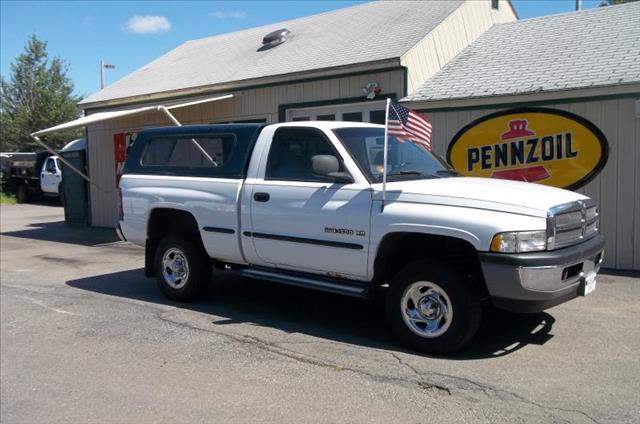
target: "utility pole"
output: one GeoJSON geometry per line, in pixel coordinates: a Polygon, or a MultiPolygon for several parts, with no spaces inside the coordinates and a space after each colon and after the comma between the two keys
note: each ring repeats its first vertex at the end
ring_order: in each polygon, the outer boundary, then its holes
{"type": "Polygon", "coordinates": [[[582,0],[576,0],[575,3],[575,9],[576,11],[580,11],[582,8],[582,0]]]}
{"type": "Polygon", "coordinates": [[[104,70],[107,69],[115,69],[115,65],[111,64],[106,64],[102,59],[100,62],[100,87],[102,90],[105,86],[105,74],[104,70]]]}

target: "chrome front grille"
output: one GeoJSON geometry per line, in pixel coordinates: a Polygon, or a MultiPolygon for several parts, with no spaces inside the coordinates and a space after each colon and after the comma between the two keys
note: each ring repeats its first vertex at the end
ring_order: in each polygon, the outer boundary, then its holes
{"type": "Polygon", "coordinates": [[[551,209],[548,214],[548,235],[547,246],[548,250],[552,250],[580,243],[596,235],[599,230],[599,213],[594,201],[590,199],[587,199],[557,206],[551,209]]]}

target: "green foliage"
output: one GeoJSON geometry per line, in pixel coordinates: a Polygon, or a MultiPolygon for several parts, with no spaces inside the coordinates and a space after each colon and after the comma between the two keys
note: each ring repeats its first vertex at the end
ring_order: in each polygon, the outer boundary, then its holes
{"type": "Polygon", "coordinates": [[[638,1],[639,0],[603,0],[599,5],[599,7],[614,5],[622,4],[627,3],[638,1]]]}
{"type": "MultiPolygon", "coordinates": [[[[79,114],[76,105],[80,99],[73,95],[73,84],[67,76],[67,66],[61,58],[57,57],[50,59],[47,52],[47,43],[32,35],[27,42],[23,53],[18,56],[12,64],[10,81],[0,78],[0,151],[33,151],[43,149],[29,136],[33,132],[78,118],[79,114]]],[[[47,136],[47,144],[59,148],[70,141],[81,136],[81,129],[47,136]]]]}
{"type": "Polygon", "coordinates": [[[13,195],[0,192],[0,205],[9,205],[14,204],[16,203],[16,199],[13,195]]]}

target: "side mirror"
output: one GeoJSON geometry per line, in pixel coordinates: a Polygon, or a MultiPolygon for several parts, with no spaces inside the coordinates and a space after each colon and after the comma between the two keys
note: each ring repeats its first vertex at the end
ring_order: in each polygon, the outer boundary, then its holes
{"type": "Polygon", "coordinates": [[[345,172],[340,172],[339,169],[340,168],[338,159],[332,155],[316,155],[312,157],[312,173],[318,176],[330,178],[334,180],[335,182],[349,184],[354,183],[353,177],[349,174],[345,172]]]}

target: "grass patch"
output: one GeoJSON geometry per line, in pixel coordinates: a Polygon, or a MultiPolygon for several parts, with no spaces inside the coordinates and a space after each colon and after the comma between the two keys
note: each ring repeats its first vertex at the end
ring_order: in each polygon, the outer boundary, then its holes
{"type": "Polygon", "coordinates": [[[9,194],[3,193],[0,192],[0,205],[8,205],[15,204],[16,200],[15,196],[9,194]]]}

